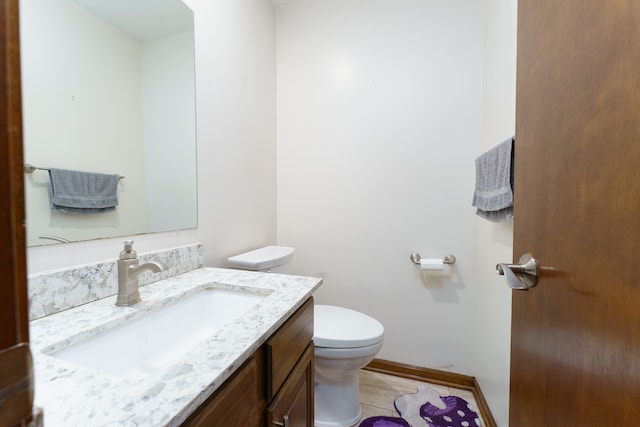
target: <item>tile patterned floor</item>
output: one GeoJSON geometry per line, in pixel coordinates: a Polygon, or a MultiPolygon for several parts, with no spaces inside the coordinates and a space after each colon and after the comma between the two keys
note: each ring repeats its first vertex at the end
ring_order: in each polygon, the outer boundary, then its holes
{"type": "MultiPolygon", "coordinates": [[[[394,405],[395,398],[403,394],[414,393],[417,391],[417,387],[420,381],[412,380],[365,370],[361,370],[359,379],[360,381],[360,397],[363,410],[363,419],[374,416],[399,416],[395,410],[394,405]]],[[[462,398],[469,402],[471,408],[480,416],[478,408],[472,392],[465,390],[428,383],[431,386],[442,396],[454,395],[462,398]]],[[[482,426],[487,425],[481,421],[482,426]]]]}

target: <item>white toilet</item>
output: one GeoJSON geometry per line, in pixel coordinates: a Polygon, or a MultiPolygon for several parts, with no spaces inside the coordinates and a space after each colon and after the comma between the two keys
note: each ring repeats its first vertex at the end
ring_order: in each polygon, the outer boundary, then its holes
{"type": "MultiPolygon", "coordinates": [[[[380,322],[362,313],[342,307],[326,305],[315,305],[314,310],[315,379],[315,427],[349,427],[358,423],[363,415],[359,400],[359,387],[358,376],[359,370],[373,360],[382,346],[384,328],[380,322]]],[[[296,249],[289,247],[269,246],[228,258],[229,265],[234,268],[258,271],[286,272],[286,263],[291,260],[296,249]]]]}

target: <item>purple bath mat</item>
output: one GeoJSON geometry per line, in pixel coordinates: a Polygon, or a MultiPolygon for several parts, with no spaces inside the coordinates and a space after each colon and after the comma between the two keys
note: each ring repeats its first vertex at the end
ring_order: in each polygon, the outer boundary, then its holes
{"type": "Polygon", "coordinates": [[[435,389],[426,385],[419,385],[417,393],[402,395],[395,399],[394,406],[401,417],[376,416],[365,419],[360,423],[359,427],[477,427],[482,425],[479,417],[475,411],[471,409],[467,401],[457,396],[440,396],[435,389]]]}

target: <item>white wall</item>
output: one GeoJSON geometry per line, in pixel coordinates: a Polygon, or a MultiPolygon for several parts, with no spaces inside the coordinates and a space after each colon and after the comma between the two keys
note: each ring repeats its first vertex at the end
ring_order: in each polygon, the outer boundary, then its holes
{"type": "MultiPolygon", "coordinates": [[[[195,20],[196,58],[198,186],[198,205],[199,227],[195,230],[134,236],[136,250],[143,252],[200,241],[205,245],[205,264],[223,266],[227,257],[241,251],[276,242],[275,108],[275,17],[273,7],[268,0],[189,0],[184,2],[194,10],[195,20]]],[[[84,263],[116,258],[122,246],[124,237],[28,249],[28,271],[33,273],[84,263]]]]}
{"type": "Polygon", "coordinates": [[[293,268],[294,273],[323,276],[326,282],[317,294],[317,302],[337,304],[360,310],[382,321],[386,330],[384,346],[378,358],[473,375],[475,370],[474,327],[478,281],[476,277],[476,218],[470,205],[474,183],[474,160],[480,147],[483,32],[482,3],[474,0],[436,1],[410,0],[302,0],[277,7],[278,191],[278,243],[297,247],[293,268]],[[427,258],[455,255],[458,260],[451,276],[422,278],[408,258],[413,251],[427,258]]]}
{"type": "Polygon", "coordinates": [[[147,214],[148,230],[167,230],[193,228],[197,223],[197,192],[196,147],[195,60],[194,32],[190,31],[142,43],[141,45],[144,124],[144,134],[147,214]]]}
{"type": "Polygon", "coordinates": [[[207,265],[225,266],[228,257],[250,249],[276,242],[276,195],[275,72],[275,12],[268,0],[188,0],[195,12],[198,151],[198,193],[199,235],[205,246],[205,261],[207,265]]]}
{"type": "MultiPolygon", "coordinates": [[[[495,275],[495,263],[517,261],[519,254],[512,258],[513,222],[493,224],[477,218],[477,261],[476,274],[478,290],[476,303],[478,312],[475,324],[476,352],[476,376],[499,426],[508,426],[511,307],[511,290],[506,286],[502,277],[495,275]]],[[[515,110],[517,2],[509,0],[485,0],[485,48],[483,94],[483,121],[481,151],[486,150],[515,134],[515,110]]]]}

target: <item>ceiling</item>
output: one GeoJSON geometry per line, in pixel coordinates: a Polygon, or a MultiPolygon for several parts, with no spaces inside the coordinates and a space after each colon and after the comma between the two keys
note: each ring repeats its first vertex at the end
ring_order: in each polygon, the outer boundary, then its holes
{"type": "Polygon", "coordinates": [[[133,37],[141,42],[160,38],[188,31],[193,29],[193,11],[180,0],[74,0],[76,3],[128,33],[133,37]]]}
{"type": "MultiPolygon", "coordinates": [[[[193,11],[180,0],[73,0],[73,1],[126,32],[139,41],[144,42],[188,31],[193,29],[193,11]]],[[[298,0],[269,0],[275,7],[298,0]]]]}

